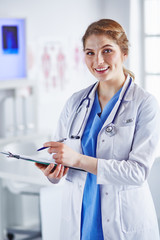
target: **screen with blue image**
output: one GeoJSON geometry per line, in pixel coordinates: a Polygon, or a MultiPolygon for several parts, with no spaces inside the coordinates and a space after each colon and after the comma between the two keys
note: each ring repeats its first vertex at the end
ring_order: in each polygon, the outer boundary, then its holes
{"type": "Polygon", "coordinates": [[[3,52],[6,54],[18,54],[18,27],[16,26],[2,26],[2,31],[3,45],[2,43],[3,47],[3,52]]]}
{"type": "Polygon", "coordinates": [[[0,18],[0,71],[0,81],[7,80],[19,79],[23,79],[26,78],[27,72],[26,67],[26,36],[25,31],[26,31],[25,27],[26,27],[25,19],[5,18],[0,18]]]}

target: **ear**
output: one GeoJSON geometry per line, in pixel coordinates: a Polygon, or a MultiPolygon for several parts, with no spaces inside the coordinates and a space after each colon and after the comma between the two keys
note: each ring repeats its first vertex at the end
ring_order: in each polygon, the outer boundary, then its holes
{"type": "Polygon", "coordinates": [[[129,55],[125,54],[123,56],[123,62],[127,60],[128,56],[129,55]]]}

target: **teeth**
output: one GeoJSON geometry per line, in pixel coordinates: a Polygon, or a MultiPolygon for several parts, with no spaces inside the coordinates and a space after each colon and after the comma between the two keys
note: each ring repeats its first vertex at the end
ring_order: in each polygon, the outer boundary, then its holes
{"type": "Polygon", "coordinates": [[[97,68],[95,69],[98,71],[103,71],[108,69],[109,67],[105,68],[99,68],[101,69],[97,68]]]}

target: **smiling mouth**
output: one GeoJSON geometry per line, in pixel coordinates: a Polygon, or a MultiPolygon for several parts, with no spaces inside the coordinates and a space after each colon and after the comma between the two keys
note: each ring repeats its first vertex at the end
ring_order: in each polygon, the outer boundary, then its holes
{"type": "Polygon", "coordinates": [[[100,73],[102,73],[108,70],[109,69],[109,65],[108,67],[102,68],[95,68],[96,71],[100,73]]]}

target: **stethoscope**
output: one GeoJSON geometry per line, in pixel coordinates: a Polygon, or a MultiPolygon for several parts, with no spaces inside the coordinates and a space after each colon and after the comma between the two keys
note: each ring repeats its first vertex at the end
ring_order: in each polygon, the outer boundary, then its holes
{"type": "MultiPolygon", "coordinates": [[[[69,138],[74,139],[80,139],[80,133],[84,125],[87,115],[90,104],[90,100],[89,96],[93,89],[97,83],[96,83],[92,85],[86,96],[86,97],[83,98],[78,106],[74,117],[71,124],[69,134],[69,138]],[[83,120],[82,121],[80,125],[79,129],[76,134],[72,134],[72,131],[74,123],[76,119],[76,118],[80,112],[82,108],[82,106],[85,101],[86,101],[86,109],[83,120]]],[[[106,126],[105,131],[106,134],[111,137],[112,136],[116,134],[116,127],[114,123],[119,111],[125,96],[132,82],[132,79],[131,76],[127,87],[121,99],[120,100],[118,107],[114,116],[111,122],[106,126]]]]}

